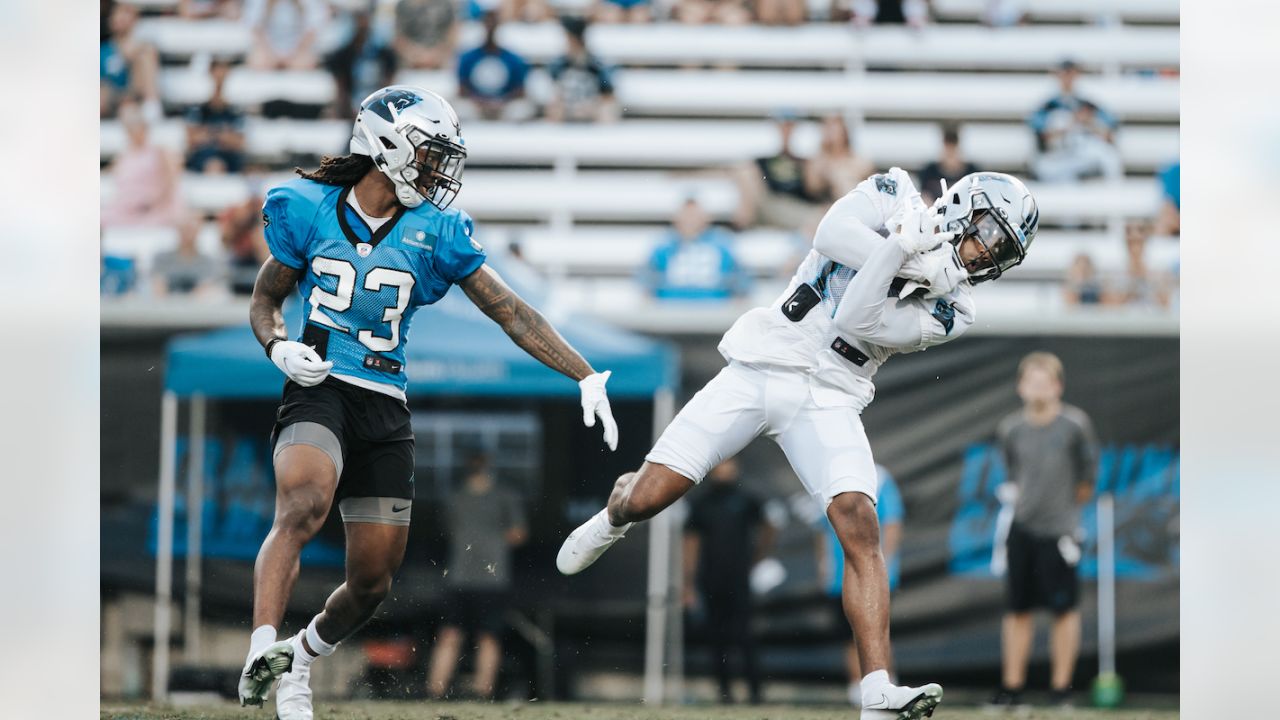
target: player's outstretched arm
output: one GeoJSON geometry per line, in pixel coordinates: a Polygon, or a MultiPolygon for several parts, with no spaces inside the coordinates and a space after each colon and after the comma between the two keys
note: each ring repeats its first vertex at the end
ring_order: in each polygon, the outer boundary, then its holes
{"type": "Polygon", "coordinates": [[[592,428],[598,415],[602,421],[605,441],[611,449],[616,449],[617,430],[605,391],[605,386],[610,372],[597,373],[590,365],[555,329],[545,317],[516,294],[491,267],[484,265],[458,283],[465,294],[480,310],[497,323],[520,348],[547,366],[578,382],[581,390],[585,424],[592,428]]]}

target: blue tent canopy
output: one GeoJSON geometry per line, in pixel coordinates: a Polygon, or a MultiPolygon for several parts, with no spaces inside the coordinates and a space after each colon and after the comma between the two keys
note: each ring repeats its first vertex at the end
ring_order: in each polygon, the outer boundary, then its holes
{"type": "MultiPolygon", "coordinates": [[[[458,294],[452,294],[416,314],[405,354],[409,396],[422,395],[471,396],[578,397],[577,385],[539,362],[515,345],[498,326],[458,294]]],[[[165,388],[179,396],[198,394],[218,398],[277,397],[282,390],[283,376],[264,355],[247,324],[175,339],[168,344],[165,388]]],[[[611,398],[651,398],[659,388],[675,389],[678,381],[678,353],[672,346],[580,317],[556,323],[563,336],[598,370],[613,370],[607,389],[611,398]]],[[[292,335],[300,328],[300,305],[294,302],[286,310],[286,323],[292,335]]]]}

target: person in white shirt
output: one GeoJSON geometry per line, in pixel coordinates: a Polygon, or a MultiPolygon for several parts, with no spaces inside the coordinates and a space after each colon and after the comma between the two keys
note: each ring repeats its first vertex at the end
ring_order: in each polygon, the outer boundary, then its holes
{"type": "Polygon", "coordinates": [[[844,606],[858,642],[862,665],[863,720],[911,720],[929,716],[942,698],[941,686],[901,687],[891,684],[886,671],[889,649],[889,592],[876,515],[877,475],[859,413],[874,397],[873,373],[890,355],[927,349],[959,337],[975,322],[971,285],[996,278],[1022,261],[1037,231],[1039,214],[1033,197],[1021,181],[1004,173],[974,172],[944,191],[932,207],[925,207],[906,172],[895,168],[867,179],[831,207],[819,225],[812,249],[801,263],[785,292],[770,306],[747,311],[727,332],[718,348],[729,364],[678,413],[636,472],[618,477],[606,507],[568,536],[557,557],[558,570],[567,575],[578,573],[593,563],[635,523],[651,517],[683,496],[714,466],[736,455],[753,439],[764,434],[778,443],[807,490],[822,503],[845,551],[844,606]]]}

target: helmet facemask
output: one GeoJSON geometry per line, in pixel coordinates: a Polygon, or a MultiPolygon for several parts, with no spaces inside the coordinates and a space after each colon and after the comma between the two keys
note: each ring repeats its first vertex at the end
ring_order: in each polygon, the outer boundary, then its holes
{"type": "Polygon", "coordinates": [[[957,235],[951,241],[959,254],[967,238],[976,241],[982,249],[982,253],[966,262],[961,254],[961,260],[973,284],[1000,278],[1004,271],[1021,263],[1025,257],[1025,247],[1018,239],[1019,233],[1012,228],[1002,208],[994,206],[985,192],[978,190],[971,195],[971,209],[966,219],[951,222],[957,235]]]}
{"type": "Polygon", "coordinates": [[[414,157],[399,173],[403,182],[413,187],[417,193],[442,211],[453,202],[461,188],[461,177],[466,157],[466,149],[460,145],[445,140],[430,138],[418,128],[411,128],[406,135],[415,148],[414,157]]]}

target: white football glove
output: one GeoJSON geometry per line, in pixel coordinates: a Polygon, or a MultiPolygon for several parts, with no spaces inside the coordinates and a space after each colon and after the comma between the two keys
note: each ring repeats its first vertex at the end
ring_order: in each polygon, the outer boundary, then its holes
{"type": "Polygon", "coordinates": [[[607,381],[611,375],[611,371],[600,372],[588,376],[579,382],[581,394],[581,403],[583,411],[583,421],[586,427],[595,427],[597,414],[602,422],[604,441],[611,451],[617,448],[618,432],[615,420],[612,415],[610,405],[605,388],[607,381]]]}
{"type": "Polygon", "coordinates": [[[894,234],[894,238],[906,253],[910,255],[933,250],[953,237],[954,233],[948,232],[937,232],[936,217],[930,209],[925,207],[914,207],[902,213],[902,223],[898,232],[894,234]]]}
{"type": "Polygon", "coordinates": [[[285,375],[298,384],[307,387],[319,384],[327,377],[333,365],[332,361],[323,361],[310,346],[294,341],[283,340],[272,345],[271,360],[285,375]]]}

